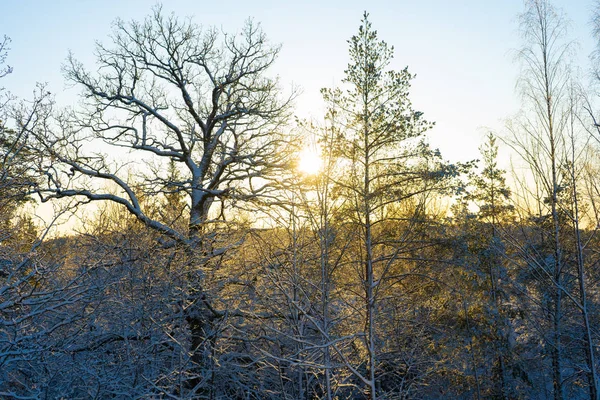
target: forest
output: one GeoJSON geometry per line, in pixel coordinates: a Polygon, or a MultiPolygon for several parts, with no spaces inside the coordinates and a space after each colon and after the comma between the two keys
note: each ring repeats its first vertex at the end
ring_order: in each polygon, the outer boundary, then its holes
{"type": "MultiPolygon", "coordinates": [[[[347,40],[347,67],[340,85],[320,90],[326,110],[319,120],[298,119],[293,108],[297,92],[286,93],[271,71],[280,50],[253,20],[230,34],[154,6],[144,20],[114,22],[109,39],[96,43],[94,65],[86,65],[70,54],[63,66],[65,80],[81,93],[76,105],[64,108],[41,83],[31,98],[21,99],[0,88],[0,399],[590,399],[599,400],[600,292],[600,117],[599,109],[600,55],[591,55],[589,65],[574,65],[576,48],[569,36],[567,15],[548,0],[525,0],[517,22],[522,46],[514,52],[521,72],[517,84],[522,108],[500,132],[490,132],[481,144],[479,160],[451,162],[427,141],[434,122],[411,104],[411,85],[418,71],[390,69],[391,58],[402,55],[379,35],[367,12],[357,16],[357,32],[347,40]],[[33,213],[41,203],[52,213],[44,225],[33,213]],[[511,153],[511,168],[500,167],[504,151],[511,153]],[[55,229],[64,220],[69,228],[55,229]]],[[[0,86],[11,78],[11,40],[0,40],[0,86]]],[[[600,3],[596,15],[590,10],[591,34],[600,42],[600,3]]]]}

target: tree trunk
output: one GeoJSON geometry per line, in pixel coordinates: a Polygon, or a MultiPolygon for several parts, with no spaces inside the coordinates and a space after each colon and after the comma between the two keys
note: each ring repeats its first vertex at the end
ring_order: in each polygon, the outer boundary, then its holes
{"type": "Polygon", "coordinates": [[[190,347],[192,367],[187,371],[191,376],[186,380],[188,389],[192,390],[195,394],[204,398],[214,398],[214,350],[215,340],[214,317],[209,314],[210,311],[205,309],[201,299],[197,299],[201,303],[188,307],[186,319],[190,333],[190,347]]]}

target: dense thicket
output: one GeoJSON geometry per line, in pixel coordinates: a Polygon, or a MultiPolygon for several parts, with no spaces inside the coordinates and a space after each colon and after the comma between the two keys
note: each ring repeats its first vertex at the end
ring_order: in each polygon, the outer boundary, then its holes
{"type": "MultiPolygon", "coordinates": [[[[426,132],[434,126],[410,102],[411,72],[390,70],[394,49],[380,39],[365,12],[358,33],[349,39],[349,63],[339,87],[322,90],[326,111],[322,122],[291,122],[293,95],[286,97],[268,71],[279,53],[255,23],[247,23],[238,35],[225,35],[155,9],[144,22],[116,22],[111,44],[96,47],[97,65],[87,68],[70,55],[65,66],[67,79],[82,90],[79,108],[60,111],[42,85],[32,101],[17,101],[1,90],[0,113],[0,397],[9,399],[62,398],[282,399],[599,398],[597,348],[600,342],[599,241],[598,128],[592,93],[576,79],[565,17],[545,0],[527,0],[521,19],[523,46],[520,50],[522,110],[499,136],[489,133],[481,147],[481,162],[449,163],[427,143],[426,132]],[[305,141],[319,148],[319,172],[309,174],[297,167],[305,141]],[[501,140],[521,160],[511,177],[497,165],[501,140]],[[31,213],[36,200],[54,205],[54,214],[41,223],[31,213]],[[50,235],[55,221],[78,217],[72,232],[50,235]]],[[[11,69],[5,65],[9,40],[0,41],[0,79],[10,79],[11,69]]]]}

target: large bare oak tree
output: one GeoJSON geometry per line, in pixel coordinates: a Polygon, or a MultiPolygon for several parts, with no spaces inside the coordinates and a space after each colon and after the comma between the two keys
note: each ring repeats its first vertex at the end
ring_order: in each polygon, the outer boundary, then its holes
{"type": "Polygon", "coordinates": [[[211,301],[204,288],[208,285],[201,266],[232,246],[216,239],[215,230],[232,214],[230,206],[268,199],[278,171],[287,165],[288,157],[282,149],[285,137],[281,129],[289,114],[293,94],[284,98],[276,79],[266,74],[278,55],[279,47],[270,44],[258,25],[248,20],[240,33],[230,35],[164,14],[159,6],[142,22],[116,21],[110,44],[96,43],[96,73],[89,72],[72,54],[68,57],[64,70],[68,80],[82,89],[81,106],[72,111],[65,112],[32,133],[38,141],[34,146],[40,153],[39,171],[45,182],[37,192],[43,201],[74,196],[85,202],[108,201],[120,204],[146,226],[163,234],[164,246],[182,246],[190,257],[190,291],[186,305],[190,342],[191,361],[195,366],[189,381],[195,392],[207,382],[207,358],[213,338],[212,322],[224,316],[211,301]],[[185,228],[155,210],[146,199],[156,195],[166,197],[176,193],[184,196],[178,219],[187,221],[185,228]],[[114,159],[117,154],[127,154],[129,160],[143,165],[133,169],[114,159]]]}

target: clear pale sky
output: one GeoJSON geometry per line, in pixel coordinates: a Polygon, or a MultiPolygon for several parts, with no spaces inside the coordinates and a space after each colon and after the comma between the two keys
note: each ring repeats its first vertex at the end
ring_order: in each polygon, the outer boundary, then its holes
{"type": "MultiPolygon", "coordinates": [[[[399,69],[406,67],[417,76],[413,83],[412,98],[414,105],[437,125],[430,134],[431,144],[441,149],[444,156],[452,160],[464,160],[476,158],[487,127],[497,131],[502,131],[503,121],[519,110],[519,102],[515,89],[518,68],[510,52],[520,46],[517,15],[524,9],[522,0],[446,0],[346,1],[310,0],[293,2],[257,0],[253,1],[223,1],[172,0],[164,2],[164,10],[183,17],[191,16],[196,23],[206,26],[217,26],[230,33],[240,29],[245,19],[251,17],[260,23],[272,42],[281,43],[284,47],[272,72],[280,76],[282,86],[288,88],[293,84],[300,86],[304,92],[297,101],[297,115],[320,119],[322,106],[319,89],[339,83],[348,60],[346,40],[357,31],[363,11],[369,11],[373,25],[383,39],[396,48],[392,68],[399,69]]],[[[95,40],[108,42],[112,22],[118,17],[127,20],[144,18],[157,2],[141,0],[52,0],[0,0],[0,35],[5,34],[13,38],[7,63],[14,68],[14,73],[0,82],[17,96],[29,98],[36,82],[47,82],[60,105],[76,104],[76,91],[67,87],[60,71],[69,49],[93,71],[93,52],[95,40]]],[[[580,65],[586,73],[589,68],[588,56],[594,48],[590,21],[594,0],[557,0],[552,3],[564,11],[572,22],[571,36],[580,43],[580,65]]]]}

